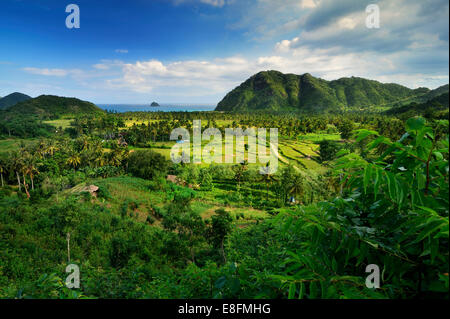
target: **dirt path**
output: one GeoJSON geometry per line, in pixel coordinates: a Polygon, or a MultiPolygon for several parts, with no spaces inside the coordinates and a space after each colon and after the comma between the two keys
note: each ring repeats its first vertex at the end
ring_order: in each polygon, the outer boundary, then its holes
{"type": "Polygon", "coordinates": [[[275,154],[280,161],[286,164],[289,164],[289,161],[284,158],[279,154],[278,149],[277,150],[273,144],[269,142],[271,151],[275,154]]]}

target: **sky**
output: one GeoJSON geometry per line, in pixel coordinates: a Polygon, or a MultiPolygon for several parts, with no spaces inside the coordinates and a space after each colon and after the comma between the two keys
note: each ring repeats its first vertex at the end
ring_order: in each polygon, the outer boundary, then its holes
{"type": "Polygon", "coordinates": [[[74,97],[100,104],[147,104],[153,101],[164,103],[217,104],[228,92],[259,71],[272,70],[297,74],[309,73],[327,80],[356,76],[387,82],[399,83],[411,88],[423,87],[434,88],[449,83],[449,0],[126,0],[1,0],[0,17],[0,97],[18,91],[35,97],[42,94],[49,94],[74,97]],[[80,28],[66,28],[66,6],[76,4],[80,10],[80,28]],[[365,21],[374,12],[366,12],[366,7],[373,3],[379,7],[379,28],[368,28],[365,21]]]}

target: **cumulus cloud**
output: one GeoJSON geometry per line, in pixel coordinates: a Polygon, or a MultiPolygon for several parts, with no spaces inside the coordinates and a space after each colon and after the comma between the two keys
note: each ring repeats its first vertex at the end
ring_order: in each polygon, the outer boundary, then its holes
{"type": "MultiPolygon", "coordinates": [[[[255,58],[246,58],[239,56],[209,60],[189,60],[166,63],[158,60],[138,61],[131,63],[115,64],[119,68],[122,76],[107,80],[107,84],[112,88],[120,88],[142,93],[159,92],[167,92],[173,95],[195,96],[216,94],[222,96],[252,75],[263,70],[277,70],[287,73],[303,74],[307,72],[324,79],[331,80],[343,77],[358,76],[379,80],[385,82],[396,82],[411,87],[416,87],[426,85],[426,79],[433,80],[436,85],[448,78],[438,72],[427,76],[416,71],[410,73],[398,71],[401,64],[402,57],[395,54],[383,56],[379,56],[371,52],[361,53],[339,53],[339,48],[317,49],[301,47],[295,49],[255,58]]],[[[289,46],[290,42],[278,45],[278,49],[289,46]]]]}
{"type": "MultiPolygon", "coordinates": [[[[448,37],[449,21],[449,1],[437,0],[400,0],[396,1],[382,0],[377,1],[355,0],[344,0],[340,1],[323,0],[315,2],[315,6],[298,20],[297,36],[279,41],[275,46],[275,52],[281,55],[302,56],[306,49],[311,52],[327,51],[330,58],[329,72],[324,72],[325,77],[331,75],[338,59],[341,63],[349,57],[354,57],[355,66],[349,69],[357,75],[363,75],[384,81],[396,82],[413,87],[419,85],[434,86],[448,81],[448,59],[449,41],[448,37]],[[370,29],[365,26],[366,15],[365,6],[370,3],[376,3],[380,9],[381,28],[377,29],[370,29]],[[375,69],[367,69],[370,64],[375,69]]],[[[343,74],[348,72],[337,72],[343,74]]]]}
{"type": "Polygon", "coordinates": [[[138,92],[148,92],[158,90],[158,91],[170,89],[176,95],[177,91],[181,94],[191,95],[214,94],[222,93],[242,80],[241,76],[249,74],[252,70],[248,60],[240,57],[228,57],[230,58],[216,59],[210,61],[204,60],[193,60],[177,61],[169,63],[164,63],[158,60],[138,61],[134,63],[124,63],[119,66],[122,73],[121,77],[108,80],[108,84],[112,87],[117,87],[126,88],[138,92]]]}
{"type": "Polygon", "coordinates": [[[355,52],[366,51],[391,52],[408,49],[415,42],[434,40],[433,45],[427,44],[435,50],[439,49],[444,53],[448,53],[449,7],[448,0],[338,0],[304,0],[300,1],[282,0],[257,0],[254,10],[247,16],[241,17],[240,21],[232,25],[237,28],[253,28],[252,36],[257,39],[279,38],[286,34],[297,33],[294,37],[300,39],[291,45],[325,48],[339,46],[343,50],[355,52]],[[368,4],[377,4],[380,9],[381,29],[368,29],[365,24],[367,14],[365,10],[368,4]],[[424,37],[418,38],[419,34],[424,37]]]}

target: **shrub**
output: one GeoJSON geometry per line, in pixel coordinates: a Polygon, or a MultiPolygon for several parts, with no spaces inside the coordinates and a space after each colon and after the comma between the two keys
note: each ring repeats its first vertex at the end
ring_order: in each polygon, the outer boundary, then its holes
{"type": "Polygon", "coordinates": [[[321,162],[329,161],[335,159],[337,153],[339,149],[339,148],[338,144],[334,141],[328,140],[322,140],[319,144],[319,154],[321,162]]]}
{"type": "Polygon", "coordinates": [[[135,176],[146,179],[152,179],[157,176],[161,176],[166,174],[168,167],[168,161],[160,154],[150,150],[145,150],[143,151],[138,151],[131,153],[128,159],[128,171],[135,176]]]}

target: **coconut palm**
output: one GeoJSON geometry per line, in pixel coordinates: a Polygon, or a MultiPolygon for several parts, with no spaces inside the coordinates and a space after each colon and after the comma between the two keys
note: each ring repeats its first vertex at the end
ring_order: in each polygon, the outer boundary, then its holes
{"type": "Polygon", "coordinates": [[[120,166],[122,157],[122,151],[121,147],[117,144],[113,144],[112,147],[111,151],[108,153],[107,154],[109,165],[114,166],[120,166]]]}
{"type": "Polygon", "coordinates": [[[235,173],[234,179],[236,180],[237,184],[237,188],[240,188],[240,184],[242,177],[244,173],[248,168],[248,161],[244,160],[244,161],[232,167],[235,173]]]}
{"type": "Polygon", "coordinates": [[[80,156],[77,152],[72,149],[69,154],[69,156],[67,159],[66,163],[74,168],[74,170],[81,164],[81,160],[80,156]]]}
{"type": "Polygon", "coordinates": [[[53,156],[55,152],[59,150],[59,149],[55,144],[55,143],[51,142],[53,143],[48,144],[45,149],[45,153],[51,155],[49,156],[53,156]]]}
{"type": "Polygon", "coordinates": [[[22,157],[20,153],[17,151],[16,151],[9,154],[9,158],[11,159],[11,168],[14,172],[15,171],[18,183],[18,188],[20,192],[21,190],[21,182],[19,173],[22,171],[23,163],[22,157]]]}
{"type": "Polygon", "coordinates": [[[156,142],[156,139],[158,131],[156,127],[153,127],[152,132],[151,130],[153,137],[153,141],[156,142]]]}
{"type": "Polygon", "coordinates": [[[271,170],[268,162],[264,170],[264,174],[262,176],[262,180],[266,185],[266,198],[267,202],[269,198],[269,187],[271,183],[277,180],[275,177],[275,175],[271,170]]]}
{"type": "Polygon", "coordinates": [[[36,149],[36,153],[39,157],[40,158],[45,158],[46,153],[47,143],[43,140],[41,139],[38,144],[36,149]]]}
{"type": "Polygon", "coordinates": [[[293,178],[290,190],[290,194],[294,195],[294,197],[296,196],[300,197],[303,194],[304,190],[304,186],[302,177],[299,175],[295,175],[294,180],[293,178]]]}
{"type": "Polygon", "coordinates": [[[0,171],[1,183],[2,187],[4,187],[4,183],[3,174],[4,173],[6,169],[5,166],[5,162],[4,164],[3,160],[0,159],[0,171]]]}
{"type": "Polygon", "coordinates": [[[27,176],[28,175],[30,178],[31,182],[32,190],[34,190],[34,178],[38,173],[39,175],[39,171],[37,168],[36,162],[34,158],[30,156],[29,157],[25,159],[24,169],[27,176]]]}
{"type": "Polygon", "coordinates": [[[90,142],[87,136],[85,135],[83,135],[83,136],[79,138],[79,142],[81,146],[81,149],[84,151],[88,150],[90,147],[90,142]]]}

